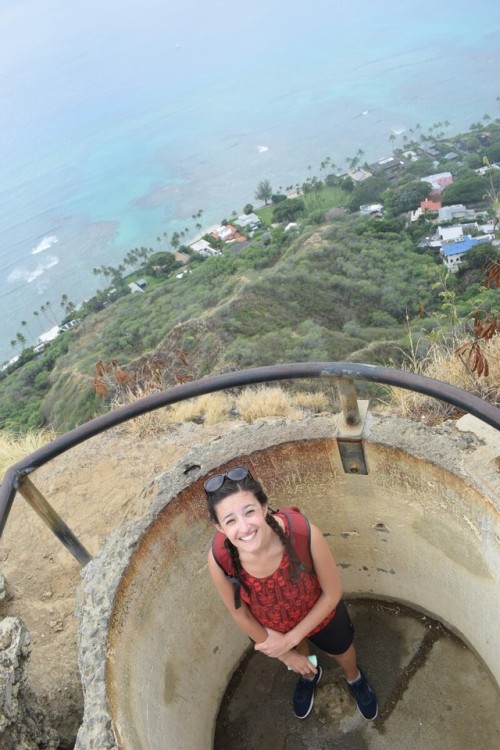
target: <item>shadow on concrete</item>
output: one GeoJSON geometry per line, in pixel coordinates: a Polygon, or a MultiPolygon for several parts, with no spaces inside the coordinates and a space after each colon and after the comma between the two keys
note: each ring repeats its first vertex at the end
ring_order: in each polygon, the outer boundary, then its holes
{"type": "Polygon", "coordinates": [[[463,643],[435,621],[402,606],[370,600],[348,602],[356,633],[355,640],[359,661],[370,680],[379,698],[379,714],[375,722],[367,722],[360,716],[343,680],[341,671],[329,657],[316,649],[324,674],[316,690],[314,709],[305,721],[294,718],[291,701],[296,679],[281,663],[249,650],[230,682],[219,712],[213,750],[463,750],[497,750],[500,746],[500,696],[486,669],[463,643]]]}

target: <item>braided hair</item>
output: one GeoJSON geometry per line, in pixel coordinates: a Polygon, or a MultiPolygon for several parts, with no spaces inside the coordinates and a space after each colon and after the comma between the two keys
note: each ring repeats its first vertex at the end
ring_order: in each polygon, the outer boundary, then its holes
{"type": "Polygon", "coordinates": [[[270,527],[278,536],[283,544],[292,563],[292,577],[296,579],[300,570],[304,569],[304,565],[299,560],[293,547],[281,526],[272,514],[268,513],[265,520],[270,527]]]}
{"type": "MultiPolygon", "coordinates": [[[[236,481],[226,478],[221,487],[213,492],[206,492],[208,512],[213,523],[218,524],[218,519],[216,511],[216,505],[227,497],[241,491],[247,491],[253,494],[261,506],[268,504],[268,498],[260,483],[249,474],[244,479],[236,481]]],[[[304,567],[297,557],[294,549],[282,528],[272,513],[268,512],[265,518],[267,523],[283,544],[292,564],[292,577],[295,579],[304,567]]],[[[224,544],[229,552],[235,575],[232,581],[236,584],[235,595],[235,609],[241,607],[239,589],[241,585],[248,594],[249,590],[241,575],[242,568],[237,547],[226,537],[224,544]]]]}

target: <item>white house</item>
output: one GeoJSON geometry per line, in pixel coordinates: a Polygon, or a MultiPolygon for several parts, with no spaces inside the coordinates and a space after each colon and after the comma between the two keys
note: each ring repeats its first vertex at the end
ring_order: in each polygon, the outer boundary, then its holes
{"type": "Polygon", "coordinates": [[[383,211],[383,204],[377,203],[373,204],[360,205],[359,210],[361,214],[368,215],[379,213],[383,211]]]}
{"type": "Polygon", "coordinates": [[[190,247],[192,250],[206,257],[207,256],[214,254],[214,250],[208,241],[204,240],[205,239],[201,239],[193,243],[190,247]]]}
{"type": "Polygon", "coordinates": [[[463,227],[459,225],[455,225],[450,227],[438,227],[438,235],[443,242],[453,242],[462,239],[464,235],[463,232],[463,227]]]}
{"type": "Polygon", "coordinates": [[[144,290],[139,284],[135,282],[128,283],[128,287],[132,293],[144,292],[144,290]]]}
{"type": "Polygon", "coordinates": [[[433,191],[441,192],[445,187],[453,182],[453,178],[451,172],[447,171],[433,174],[420,178],[422,182],[426,182],[431,184],[433,191]]]}
{"type": "Polygon", "coordinates": [[[245,229],[254,230],[260,226],[261,222],[260,218],[254,213],[240,215],[234,222],[234,224],[239,227],[245,229]]]}

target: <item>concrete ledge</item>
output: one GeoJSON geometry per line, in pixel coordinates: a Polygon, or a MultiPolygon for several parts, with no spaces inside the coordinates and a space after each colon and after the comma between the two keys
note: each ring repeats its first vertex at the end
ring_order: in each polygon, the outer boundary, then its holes
{"type": "Polygon", "coordinates": [[[155,498],[145,519],[117,531],[108,541],[99,556],[85,568],[79,607],[80,627],[80,665],[85,692],[85,716],[76,748],[176,748],[190,750],[211,749],[216,716],[225,688],[248,643],[235,629],[213,591],[206,570],[206,556],[213,534],[204,506],[203,480],[210,471],[245,462],[262,481],[274,507],[297,505],[326,533],[342,571],[347,593],[401,601],[442,621],[470,645],[499,683],[500,657],[496,635],[500,612],[500,530],[498,497],[468,469],[475,452],[484,445],[473,433],[462,434],[452,424],[430,429],[402,419],[368,416],[364,445],[368,476],[344,474],[335,438],[336,419],[328,416],[290,422],[283,420],[264,421],[239,428],[229,435],[197,449],[176,469],[154,480],[144,491],[155,498]]]}

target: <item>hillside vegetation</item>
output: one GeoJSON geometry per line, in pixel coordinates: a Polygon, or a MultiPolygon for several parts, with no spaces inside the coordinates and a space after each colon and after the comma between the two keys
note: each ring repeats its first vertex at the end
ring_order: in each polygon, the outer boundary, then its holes
{"type": "MultiPolygon", "coordinates": [[[[419,177],[433,167],[426,154],[410,162],[392,181],[374,176],[356,186],[349,177],[328,174],[322,181],[310,177],[301,187],[299,197],[272,196],[276,202],[259,210],[264,225],[251,239],[223,247],[221,254],[206,259],[191,254],[183,276],[177,276],[178,265],[169,252],[151,254],[135,275],[103,266],[100,271],[113,282],[86,304],[78,326],[61,334],[38,356],[30,347],[23,350],[17,363],[1,373],[0,428],[16,432],[46,426],[63,432],[107,409],[115,396],[117,384],[134,382],[135,395],[213,373],[284,362],[352,359],[369,363],[400,364],[405,351],[411,352],[411,337],[446,335],[456,336],[458,321],[470,319],[474,310],[498,316],[498,286],[484,288],[484,262],[498,262],[498,251],[490,245],[469,252],[459,274],[447,277],[439,256],[418,243],[436,229],[426,215],[410,224],[406,211],[417,206],[423,194],[419,177]],[[382,218],[358,214],[360,203],[381,200],[388,206],[382,218]],[[141,274],[148,282],[143,294],[129,294],[125,283],[141,274]],[[352,213],[337,207],[348,205],[352,213]],[[167,264],[158,271],[158,262],[167,264]]],[[[459,201],[475,183],[475,204],[498,211],[497,171],[478,180],[475,172],[485,134],[482,124],[474,124],[469,135],[432,143],[446,154],[452,146],[463,151],[460,162],[443,165],[456,171],[456,180],[443,194],[459,201]]],[[[495,149],[500,142],[500,124],[489,123],[487,159],[497,157],[495,149]]],[[[148,251],[129,252],[131,268],[148,251]]]]}
{"type": "MultiPolygon", "coordinates": [[[[392,232],[370,231],[373,220],[349,215],[326,225],[306,228],[299,237],[276,229],[273,242],[264,247],[257,239],[239,253],[209,258],[181,279],[169,279],[142,294],[128,295],[102,311],[84,320],[78,329],[67,333],[57,342],[59,351],[50,371],[50,388],[36,408],[38,382],[51,366],[50,347],[40,359],[29,362],[3,381],[0,415],[3,423],[41,420],[59,431],[69,429],[102,409],[92,386],[96,360],[117,360],[122,366],[149,353],[164,362],[165,386],[172,383],[179,367],[174,358],[177,350],[187,351],[188,375],[194,377],[245,367],[305,360],[340,360],[376,341],[401,341],[405,332],[403,325],[407,313],[413,317],[420,302],[432,309],[432,285],[441,271],[432,257],[415,251],[410,240],[392,232]],[[17,396],[17,403],[8,402],[7,393],[17,396]]],[[[383,348],[378,361],[387,360],[390,353],[383,348]]]]}

